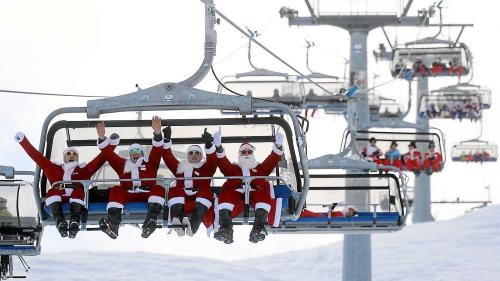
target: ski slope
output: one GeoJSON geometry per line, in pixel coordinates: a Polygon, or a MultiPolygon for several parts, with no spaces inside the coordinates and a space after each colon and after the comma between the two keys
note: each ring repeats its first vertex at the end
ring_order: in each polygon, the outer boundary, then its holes
{"type": "MultiPolygon", "coordinates": [[[[236,280],[240,281],[253,280],[292,280],[299,277],[303,280],[340,280],[342,273],[342,243],[338,242],[319,247],[284,253],[266,257],[232,261],[137,252],[121,252],[97,251],[52,252],[29,258],[29,262],[32,268],[28,275],[28,280],[65,280],[69,281],[84,280],[150,280],[160,278],[160,280],[236,280]]],[[[500,205],[494,205],[452,220],[412,225],[397,233],[373,235],[372,250],[373,265],[372,266],[373,280],[465,280],[500,280],[500,269],[498,257],[500,257],[500,205]]],[[[122,247],[128,247],[125,242],[122,247]]],[[[220,247],[227,246],[220,243],[220,247]]]]}

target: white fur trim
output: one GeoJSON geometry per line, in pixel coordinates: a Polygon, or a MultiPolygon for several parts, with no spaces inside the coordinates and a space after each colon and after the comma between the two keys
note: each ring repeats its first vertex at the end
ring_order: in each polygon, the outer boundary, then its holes
{"type": "Polygon", "coordinates": [[[118,139],[110,139],[110,144],[114,146],[115,146],[119,145],[120,141],[120,138],[116,138],[118,139]]]}
{"type": "Polygon", "coordinates": [[[85,202],[84,201],[80,199],[70,198],[69,202],[72,203],[77,203],[83,206],[85,206],[85,202]]]}
{"type": "Polygon", "coordinates": [[[74,147],[69,147],[63,150],[63,155],[64,155],[68,152],[70,151],[75,152],[79,155],[79,154],[78,150],[74,147]]]}
{"type": "Polygon", "coordinates": [[[259,209],[260,208],[266,210],[268,212],[270,212],[271,206],[269,204],[261,202],[257,203],[256,202],[255,209],[259,209]]]}
{"type": "Polygon", "coordinates": [[[163,138],[161,141],[155,141],[153,137],[152,139],[152,145],[155,147],[162,147],[164,144],[163,138]]]}
{"type": "Polygon", "coordinates": [[[163,147],[163,149],[170,149],[172,145],[172,141],[168,141],[170,142],[164,142],[163,147]]]}
{"type": "Polygon", "coordinates": [[[209,148],[207,149],[205,146],[205,152],[207,155],[210,154],[214,153],[216,150],[216,148],[214,144],[211,144],[213,145],[209,148]]]}
{"type": "Polygon", "coordinates": [[[109,202],[107,205],[107,210],[109,210],[111,208],[118,208],[123,209],[124,205],[123,207],[123,204],[116,202],[109,202]]]}
{"type": "Polygon", "coordinates": [[[282,199],[284,198],[277,198],[276,201],[276,206],[275,210],[274,219],[273,227],[278,227],[280,223],[281,218],[282,204],[282,199]]]}
{"type": "Polygon", "coordinates": [[[185,204],[185,198],[183,197],[175,197],[168,200],[168,206],[169,208],[173,206],[175,204],[185,204]]]}
{"type": "Polygon", "coordinates": [[[57,195],[53,195],[55,196],[51,196],[47,198],[46,198],[45,202],[47,206],[49,206],[53,203],[56,202],[60,202],[62,201],[61,196],[57,195]]]}
{"type": "Polygon", "coordinates": [[[189,146],[187,150],[187,154],[191,151],[198,151],[201,155],[203,151],[202,148],[198,145],[192,145],[190,146],[189,146]]]}
{"type": "Polygon", "coordinates": [[[162,197],[153,195],[148,197],[148,203],[157,203],[161,205],[164,205],[165,201],[166,200],[162,197]]]}
{"type": "Polygon", "coordinates": [[[224,151],[219,153],[218,151],[216,154],[217,158],[222,158],[226,156],[225,151],[224,149],[224,151]]]}
{"type": "Polygon", "coordinates": [[[106,138],[103,142],[99,143],[99,139],[97,139],[97,144],[98,148],[102,150],[103,149],[109,145],[110,143],[110,139],[108,138],[106,138]]]}
{"type": "Polygon", "coordinates": [[[68,197],[71,196],[72,192],[73,192],[73,188],[64,188],[65,194],[63,195],[68,197]]]}
{"type": "Polygon", "coordinates": [[[205,198],[199,197],[197,197],[195,201],[200,203],[207,207],[208,209],[212,206],[212,202],[209,200],[205,198]]]}
{"type": "MultiPolygon", "coordinates": [[[[272,151],[278,155],[282,155],[284,152],[284,151],[279,149],[276,145],[275,143],[273,146],[273,147],[272,151]]],[[[283,146],[282,147],[283,149],[283,146]]]]}
{"type": "Polygon", "coordinates": [[[252,145],[248,143],[244,143],[240,146],[239,150],[240,152],[244,150],[248,150],[246,149],[250,150],[255,151],[255,147],[252,145]]]}
{"type": "Polygon", "coordinates": [[[24,133],[20,132],[17,132],[15,136],[15,139],[18,143],[22,141],[25,137],[24,133]]]}
{"type": "Polygon", "coordinates": [[[221,203],[219,204],[218,205],[218,209],[219,211],[225,209],[232,211],[234,207],[234,204],[230,203],[221,203]]]}

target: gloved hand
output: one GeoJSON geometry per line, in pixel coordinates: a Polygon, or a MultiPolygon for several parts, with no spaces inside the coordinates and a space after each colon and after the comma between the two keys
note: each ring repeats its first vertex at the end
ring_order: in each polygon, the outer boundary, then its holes
{"type": "Polygon", "coordinates": [[[165,140],[170,141],[171,137],[172,131],[170,126],[165,127],[162,131],[163,131],[163,135],[165,140]]]}
{"type": "Polygon", "coordinates": [[[112,140],[119,139],[120,138],[118,134],[117,133],[113,133],[110,135],[110,139],[112,140]]]}
{"type": "Polygon", "coordinates": [[[203,133],[202,136],[201,136],[204,142],[206,147],[211,147],[212,143],[214,140],[213,136],[207,130],[207,128],[205,128],[203,133]]]}
{"type": "Polygon", "coordinates": [[[280,147],[283,143],[284,138],[283,134],[278,131],[276,131],[275,136],[275,142],[276,146],[280,147]]]}
{"type": "Polygon", "coordinates": [[[216,147],[220,147],[222,143],[222,138],[221,129],[219,126],[219,131],[215,132],[213,136],[213,142],[216,147]]]}

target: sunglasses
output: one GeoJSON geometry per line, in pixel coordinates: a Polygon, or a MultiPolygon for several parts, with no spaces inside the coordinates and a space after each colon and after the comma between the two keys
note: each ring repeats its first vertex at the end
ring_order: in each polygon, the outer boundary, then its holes
{"type": "Polygon", "coordinates": [[[244,155],[251,155],[253,154],[253,150],[243,150],[239,152],[241,153],[239,154],[244,155]]]}
{"type": "Polygon", "coordinates": [[[129,154],[141,154],[144,152],[140,149],[131,149],[130,151],[129,149],[129,154]]]}
{"type": "Polygon", "coordinates": [[[68,156],[75,155],[73,156],[78,156],[78,153],[72,151],[68,151],[68,153],[67,151],[65,155],[68,156]]]}
{"type": "Polygon", "coordinates": [[[187,154],[192,155],[195,154],[193,155],[198,155],[202,154],[198,151],[189,151],[190,152],[187,154]]]}

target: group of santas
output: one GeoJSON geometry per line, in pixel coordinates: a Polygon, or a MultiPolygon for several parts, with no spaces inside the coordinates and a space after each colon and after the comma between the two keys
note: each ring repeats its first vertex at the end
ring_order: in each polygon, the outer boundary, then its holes
{"type": "MultiPolygon", "coordinates": [[[[161,119],[155,115],[152,120],[153,135],[151,152],[147,158],[143,145],[133,143],[128,150],[128,158],[124,158],[113,152],[119,143],[119,135],[113,134],[106,138],[105,125],[102,121],[96,127],[98,137],[97,145],[101,152],[88,164],[80,162],[78,151],[71,147],[63,150],[63,163],[52,162],[35,149],[22,133],[16,134],[15,138],[26,152],[43,171],[52,187],[47,193],[45,204],[50,207],[60,236],[74,238],[80,229],[81,216],[85,206],[85,194],[81,181],[90,179],[100,168],[107,161],[117,174],[121,182],[110,189],[107,207],[108,216],[99,220],[99,228],[111,238],[117,239],[123,207],[129,202],[148,202],[148,211],[142,226],[142,237],[147,238],[156,230],[158,218],[165,204],[169,207],[172,226],[179,236],[194,236],[202,222],[208,227],[213,225],[215,217],[214,206],[215,195],[212,190],[210,178],[214,175],[218,166],[225,176],[231,177],[254,176],[269,176],[283,156],[283,134],[276,132],[272,152],[262,163],[257,162],[254,155],[255,147],[245,142],[239,148],[238,162],[232,163],[226,158],[222,143],[222,135],[220,130],[212,135],[205,130],[201,137],[205,145],[206,160],[204,160],[202,147],[193,144],[186,151],[186,160],[180,161],[172,154],[171,127],[161,128],[161,119]],[[179,179],[168,191],[168,202],[165,202],[165,189],[155,181],[162,157],[171,172],[179,179]],[[70,202],[70,219],[69,224],[65,219],[62,208],[62,202],[70,202]],[[65,183],[54,185],[57,181],[65,183]]],[[[233,242],[232,219],[242,213],[244,196],[242,179],[229,179],[223,185],[218,198],[218,216],[219,226],[213,237],[228,244],[233,242]]],[[[255,207],[255,218],[249,241],[256,243],[265,239],[266,233],[265,227],[271,209],[274,204],[271,187],[267,180],[258,178],[251,181],[250,203],[255,207]]],[[[269,222],[275,217],[269,216],[269,222]]]]}
{"type": "Polygon", "coordinates": [[[415,141],[410,141],[408,148],[408,152],[402,155],[397,147],[398,145],[397,141],[392,141],[389,150],[382,154],[382,152],[376,145],[376,138],[371,137],[368,145],[362,149],[362,154],[364,159],[382,165],[394,166],[402,170],[413,171],[417,176],[423,171],[429,175],[442,169],[443,159],[442,154],[435,150],[435,145],[433,141],[428,142],[428,150],[422,157],[422,154],[416,147],[415,141]]]}

